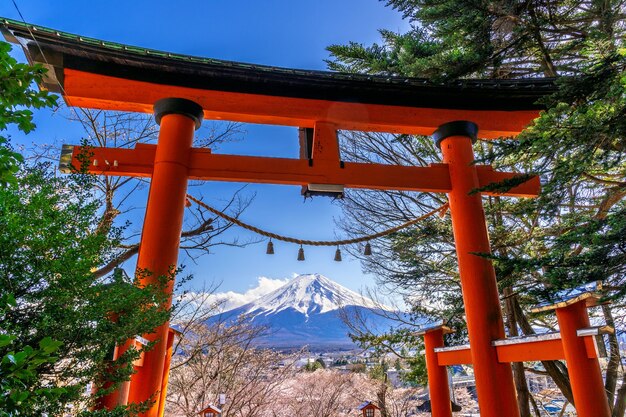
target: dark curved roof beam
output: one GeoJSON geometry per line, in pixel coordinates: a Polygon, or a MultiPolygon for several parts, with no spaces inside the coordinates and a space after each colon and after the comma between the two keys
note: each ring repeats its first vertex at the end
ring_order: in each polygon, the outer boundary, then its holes
{"type": "Polygon", "coordinates": [[[22,45],[29,62],[46,65],[49,71],[42,87],[60,93],[68,105],[113,110],[151,113],[153,104],[161,98],[178,97],[192,100],[202,105],[207,119],[308,127],[319,121],[328,122],[341,129],[430,135],[440,124],[455,120],[471,120],[479,125],[481,139],[516,135],[537,116],[542,108],[537,101],[554,90],[553,79],[493,80],[461,80],[446,84],[435,84],[423,79],[379,76],[281,68],[189,56],[135,47],[73,35],[42,27],[0,18],[0,28],[7,40],[22,45]]]}

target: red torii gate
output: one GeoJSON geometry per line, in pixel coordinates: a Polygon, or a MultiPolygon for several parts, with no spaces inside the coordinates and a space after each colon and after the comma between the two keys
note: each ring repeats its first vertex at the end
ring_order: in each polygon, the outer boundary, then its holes
{"type": "MultiPolygon", "coordinates": [[[[145,284],[176,266],[188,179],[300,185],[329,184],[357,188],[405,190],[448,193],[471,347],[470,356],[474,368],[481,414],[486,417],[519,416],[510,364],[498,362],[497,350],[491,343],[505,337],[494,269],[489,260],[472,254],[490,252],[481,195],[470,191],[511,178],[519,174],[495,172],[491,167],[474,165],[472,144],[478,136],[488,139],[516,135],[540,113],[535,101],[553,88],[550,80],[468,80],[445,86],[433,85],[424,80],[285,69],[191,57],[137,48],[63,33],[46,28],[0,19],[0,28],[8,40],[22,45],[30,62],[38,62],[50,68],[42,87],[61,93],[68,105],[103,109],[152,113],[160,125],[158,145],[139,145],[134,149],[92,148],[90,172],[101,175],[122,175],[152,177],[137,266],[154,274],[143,279],[145,284]],[[314,128],[312,154],[306,159],[266,158],[213,154],[207,149],[192,148],[193,136],[203,118],[314,128]],[[336,133],[339,129],[432,135],[443,153],[443,163],[419,167],[341,162],[336,133]]],[[[104,407],[154,399],[154,405],[144,416],[163,416],[171,345],[168,322],[144,338],[158,343],[145,355],[130,382],[101,402],[104,407]]],[[[539,193],[539,179],[535,177],[499,195],[531,197],[539,193]]],[[[82,150],[76,146],[72,151],[73,162],[82,150]]]]}
{"type": "MultiPolygon", "coordinates": [[[[586,308],[596,306],[601,298],[595,288],[583,288],[582,291],[573,291],[555,303],[534,308],[531,312],[555,311],[560,331],[535,335],[509,338],[491,341],[499,362],[504,363],[536,361],[566,360],[571,384],[573,397],[578,417],[610,416],[610,412],[599,363],[599,351],[595,337],[614,332],[611,326],[591,326],[586,308]]],[[[425,355],[432,413],[432,417],[452,417],[450,402],[450,389],[446,367],[452,365],[473,364],[472,346],[467,345],[444,347],[443,335],[453,331],[442,323],[424,328],[417,334],[424,337],[425,355]]]]}

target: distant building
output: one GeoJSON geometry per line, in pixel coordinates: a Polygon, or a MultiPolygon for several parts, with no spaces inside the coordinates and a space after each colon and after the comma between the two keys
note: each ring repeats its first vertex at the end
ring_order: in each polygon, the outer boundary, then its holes
{"type": "Polygon", "coordinates": [[[211,404],[209,404],[209,405],[198,413],[201,417],[220,417],[222,412],[221,409],[211,404]]]}
{"type": "Polygon", "coordinates": [[[374,404],[370,401],[367,401],[358,406],[358,410],[362,412],[362,417],[375,417],[375,411],[380,409],[379,408],[379,407],[374,404]]]}

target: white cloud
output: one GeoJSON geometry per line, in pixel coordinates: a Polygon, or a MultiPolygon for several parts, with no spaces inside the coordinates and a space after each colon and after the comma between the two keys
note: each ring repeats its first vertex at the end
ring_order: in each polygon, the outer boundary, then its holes
{"type": "Polygon", "coordinates": [[[224,303],[222,307],[224,311],[233,309],[251,302],[279,288],[287,283],[290,279],[274,279],[262,276],[258,278],[257,285],[242,293],[231,291],[216,293],[211,296],[212,301],[224,303]]]}
{"type": "Polygon", "coordinates": [[[225,292],[188,292],[178,298],[181,308],[177,315],[180,319],[200,309],[206,312],[213,314],[230,310],[251,302],[279,288],[287,283],[290,279],[274,279],[267,277],[261,276],[257,278],[257,284],[244,292],[227,291],[225,292]]]}

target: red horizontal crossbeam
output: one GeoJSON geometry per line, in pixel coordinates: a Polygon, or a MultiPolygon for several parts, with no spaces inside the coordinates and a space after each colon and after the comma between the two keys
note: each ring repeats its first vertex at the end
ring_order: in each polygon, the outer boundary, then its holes
{"type": "MultiPolygon", "coordinates": [[[[499,362],[504,363],[559,360],[566,359],[560,337],[551,339],[523,341],[507,344],[503,344],[495,346],[499,362]]],[[[436,352],[439,366],[446,366],[472,363],[470,347],[462,347],[460,348],[444,348],[436,352]]],[[[598,358],[598,352],[595,340],[593,336],[583,336],[588,358],[598,358]]]]}
{"type": "Polygon", "coordinates": [[[316,122],[321,121],[335,124],[338,129],[427,135],[431,135],[439,126],[452,120],[470,120],[479,125],[481,138],[494,139],[504,136],[516,136],[535,118],[539,116],[539,110],[519,110],[515,111],[424,108],[388,105],[356,103],[221,91],[207,90],[119,78],[72,69],[64,68],[64,96],[68,105],[109,110],[152,113],[154,103],[163,98],[174,97],[189,99],[201,105],[206,119],[221,120],[303,127],[313,127],[316,122]]]}
{"type": "MultiPolygon", "coordinates": [[[[339,184],[349,188],[416,191],[445,193],[450,191],[451,187],[447,164],[434,164],[424,167],[345,162],[342,167],[338,162],[334,168],[327,163],[316,165],[314,160],[311,166],[308,159],[296,159],[214,154],[208,149],[194,148],[190,154],[189,179],[202,180],[280,184],[287,185],[324,184],[339,184]]],[[[75,167],[80,167],[79,155],[89,156],[88,172],[99,175],[148,177],[152,175],[156,145],[137,145],[136,149],[73,147],[71,164],[75,167]]],[[[491,166],[477,166],[479,181],[481,187],[515,177],[520,174],[496,172],[491,166]]],[[[540,188],[539,177],[531,177],[529,180],[501,194],[506,196],[531,197],[538,195],[540,188]]],[[[491,195],[498,193],[484,192],[491,195]]]]}
{"type": "Polygon", "coordinates": [[[552,360],[560,360],[565,358],[564,351],[560,337],[559,339],[546,340],[542,341],[496,346],[499,363],[500,362],[504,363],[509,362],[545,361],[552,360]]]}
{"type": "Polygon", "coordinates": [[[467,348],[448,350],[437,352],[436,351],[438,363],[441,366],[462,365],[460,364],[470,365],[472,364],[471,353],[470,349],[468,346],[467,348]]]}

